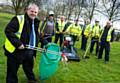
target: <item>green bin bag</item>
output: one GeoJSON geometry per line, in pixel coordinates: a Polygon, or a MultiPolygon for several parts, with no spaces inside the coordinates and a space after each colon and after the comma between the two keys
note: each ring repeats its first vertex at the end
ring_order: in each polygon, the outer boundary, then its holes
{"type": "Polygon", "coordinates": [[[43,48],[47,50],[46,51],[42,51],[42,55],[39,66],[39,70],[40,80],[45,80],[49,78],[51,76],[57,71],[58,65],[59,62],[61,57],[60,48],[57,44],[53,43],[50,43],[48,44],[43,48]]]}

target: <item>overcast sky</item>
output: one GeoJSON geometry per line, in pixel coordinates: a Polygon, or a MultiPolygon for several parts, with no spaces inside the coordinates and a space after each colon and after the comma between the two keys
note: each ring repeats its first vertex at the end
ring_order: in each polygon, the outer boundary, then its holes
{"type": "Polygon", "coordinates": [[[10,3],[10,0],[0,0],[0,4],[1,3],[11,4],[10,3]],[[9,3],[8,3],[8,2],[9,2],[9,3]]]}

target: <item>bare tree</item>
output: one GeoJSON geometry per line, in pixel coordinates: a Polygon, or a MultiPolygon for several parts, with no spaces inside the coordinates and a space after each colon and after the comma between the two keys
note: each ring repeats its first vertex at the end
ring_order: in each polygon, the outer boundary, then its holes
{"type": "MultiPolygon", "coordinates": [[[[100,0],[89,0],[89,4],[86,8],[85,6],[85,13],[84,13],[87,18],[89,18],[90,22],[91,21],[95,13],[95,11],[98,6],[100,0]]],[[[87,1],[86,3],[88,3],[87,1]]],[[[86,1],[87,0],[85,0],[85,1],[86,1]]]]}
{"type": "Polygon", "coordinates": [[[41,0],[11,0],[12,4],[12,8],[14,9],[16,15],[21,13],[21,11],[23,11],[28,4],[32,2],[37,3],[35,4],[41,5],[40,2],[41,4],[41,0]]]}
{"type": "Polygon", "coordinates": [[[57,18],[59,14],[60,15],[62,11],[62,0],[60,1],[61,0],[56,0],[54,3],[54,9],[55,15],[57,18]]]}
{"type": "Polygon", "coordinates": [[[109,18],[108,19],[114,22],[115,21],[116,21],[120,20],[120,1],[118,0],[102,0],[102,6],[103,6],[102,10],[96,10],[101,13],[105,16],[109,18]]]}
{"type": "Polygon", "coordinates": [[[31,0],[11,0],[12,4],[12,8],[14,9],[16,15],[20,13],[27,5],[30,1],[31,3],[31,0]]]}
{"type": "Polygon", "coordinates": [[[75,18],[79,18],[79,17],[81,13],[83,8],[86,7],[86,3],[83,2],[86,0],[77,0],[77,2],[76,11],[77,9],[75,18]]]}
{"type": "Polygon", "coordinates": [[[67,10],[68,14],[67,18],[68,20],[73,13],[74,11],[75,6],[76,8],[77,2],[76,0],[68,0],[67,3],[67,10]]]}

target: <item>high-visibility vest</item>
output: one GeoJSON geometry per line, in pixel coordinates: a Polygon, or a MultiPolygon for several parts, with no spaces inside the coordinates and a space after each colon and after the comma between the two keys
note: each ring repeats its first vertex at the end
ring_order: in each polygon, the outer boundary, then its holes
{"type": "Polygon", "coordinates": [[[68,32],[72,35],[76,36],[80,36],[82,31],[81,27],[80,26],[80,25],[75,26],[75,24],[72,24],[68,27],[67,32],[68,32]]]}
{"type": "MultiPolygon", "coordinates": [[[[15,33],[16,36],[20,39],[23,28],[24,23],[25,19],[24,21],[24,15],[18,15],[17,17],[19,25],[19,29],[18,32],[15,33]]],[[[5,48],[8,52],[13,53],[15,50],[16,49],[15,46],[12,45],[12,44],[6,36],[5,44],[5,48]]]]}
{"type": "Polygon", "coordinates": [[[59,31],[56,30],[56,33],[62,32],[64,28],[65,24],[64,20],[62,23],[60,19],[58,22],[58,23],[58,27],[59,31]]]}
{"type": "MultiPolygon", "coordinates": [[[[41,23],[40,25],[39,23],[39,25],[41,29],[41,31],[40,32],[44,34],[45,34],[44,31],[45,28],[47,24],[47,20],[43,22],[43,28],[41,23]]],[[[55,26],[56,28],[56,22],[54,20],[54,33],[56,31],[55,26]]]]}
{"type": "Polygon", "coordinates": [[[92,37],[100,37],[100,26],[98,25],[99,26],[94,25],[92,31],[92,37]]]}
{"type": "Polygon", "coordinates": [[[88,24],[85,29],[84,31],[84,35],[88,37],[90,32],[92,31],[92,27],[91,24],[88,24]]]}
{"type": "MultiPolygon", "coordinates": [[[[108,32],[106,40],[108,42],[110,42],[111,38],[111,34],[113,30],[113,28],[111,27],[108,32]]],[[[101,36],[102,37],[104,31],[103,29],[101,36]]]]}

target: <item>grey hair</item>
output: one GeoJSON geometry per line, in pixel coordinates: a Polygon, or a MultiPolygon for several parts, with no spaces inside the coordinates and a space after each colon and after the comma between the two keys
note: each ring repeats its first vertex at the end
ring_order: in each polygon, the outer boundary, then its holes
{"type": "Polygon", "coordinates": [[[28,9],[29,9],[33,6],[34,6],[39,9],[38,5],[34,3],[30,3],[27,8],[28,9]]]}

